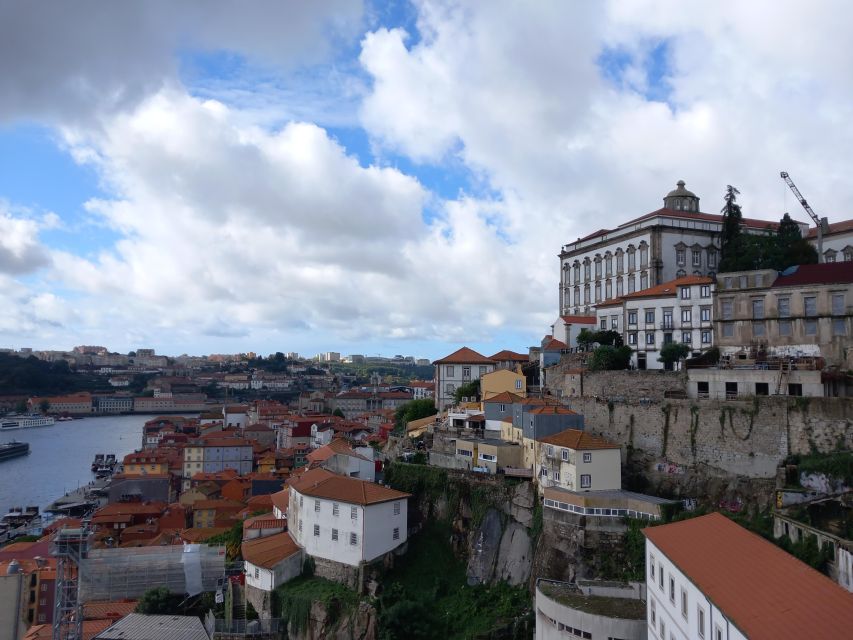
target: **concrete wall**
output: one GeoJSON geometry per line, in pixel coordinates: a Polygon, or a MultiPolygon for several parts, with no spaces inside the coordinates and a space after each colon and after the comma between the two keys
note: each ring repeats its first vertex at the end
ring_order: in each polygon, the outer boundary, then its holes
{"type": "Polygon", "coordinates": [[[535,597],[536,619],[536,640],[562,640],[574,636],[558,626],[561,624],[590,633],[592,638],[618,638],[626,640],[643,640],[647,638],[645,620],[613,618],[584,612],[570,607],[550,598],[542,592],[537,584],[535,597]]]}
{"type": "Polygon", "coordinates": [[[768,370],[748,369],[692,369],[688,371],[689,377],[688,386],[688,396],[692,398],[698,398],[698,382],[708,382],[708,397],[715,399],[726,399],[726,382],[737,382],[737,396],[751,396],[756,394],[756,383],[768,384],[768,394],[776,394],[778,388],[780,395],[788,395],[788,384],[800,384],[802,388],[802,396],[813,397],[824,397],[824,389],[820,371],[796,371],[784,372],[768,370]]]}

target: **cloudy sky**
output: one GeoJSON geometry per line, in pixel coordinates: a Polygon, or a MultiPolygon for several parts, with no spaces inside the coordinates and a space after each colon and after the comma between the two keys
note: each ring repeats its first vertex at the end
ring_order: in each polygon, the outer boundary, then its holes
{"type": "Polygon", "coordinates": [[[847,2],[666,2],[349,2],[186,0],[35,2],[0,0],[0,306],[0,346],[50,348],[99,343],[119,352],[145,346],[168,354],[290,350],[439,357],[465,344],[486,352],[524,348],[540,339],[556,316],[559,246],[594,230],[654,210],[679,178],[701,197],[703,211],[719,211],[726,183],[738,186],[747,216],[777,220],[786,209],[805,219],[778,174],[787,169],[818,212],[836,221],[853,215],[853,22],[847,2]]]}

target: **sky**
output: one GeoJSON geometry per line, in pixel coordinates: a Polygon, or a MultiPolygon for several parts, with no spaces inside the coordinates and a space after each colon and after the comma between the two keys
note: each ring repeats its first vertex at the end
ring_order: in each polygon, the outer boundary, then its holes
{"type": "Polygon", "coordinates": [[[779,1],[465,2],[429,0],[411,2],[166,0],[32,3],[0,0],[0,306],[0,347],[64,349],[94,343],[122,353],[145,346],[170,355],[291,351],[309,356],[324,351],[439,358],[466,344],[488,355],[505,348],[523,352],[541,339],[557,316],[560,247],[581,236],[657,209],[679,178],[700,197],[702,211],[718,212],[727,183],[738,187],[745,216],[777,221],[785,210],[807,221],[778,174],[786,169],[819,215],[836,221],[853,217],[853,21],[848,3],[779,1]]]}

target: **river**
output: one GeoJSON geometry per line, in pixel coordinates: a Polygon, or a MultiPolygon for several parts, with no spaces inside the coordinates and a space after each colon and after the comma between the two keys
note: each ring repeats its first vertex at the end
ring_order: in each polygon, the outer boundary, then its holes
{"type": "Polygon", "coordinates": [[[0,515],[7,513],[12,506],[37,505],[42,509],[66,493],[88,483],[94,476],[90,469],[95,453],[115,453],[119,461],[127,454],[141,447],[143,424],[154,416],[147,415],[114,416],[82,418],[66,422],[57,422],[55,426],[17,430],[0,434],[0,442],[15,440],[30,443],[30,455],[0,462],[0,515]]]}

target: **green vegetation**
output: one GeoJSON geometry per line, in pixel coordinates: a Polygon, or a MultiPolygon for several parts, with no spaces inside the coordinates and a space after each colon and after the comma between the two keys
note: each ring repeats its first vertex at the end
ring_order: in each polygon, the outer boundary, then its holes
{"type": "Polygon", "coordinates": [[[340,418],[345,418],[345,414],[344,413],[340,408],[336,408],[333,412],[333,415],[340,418]]]}
{"type": "Polygon", "coordinates": [[[620,346],[602,345],[593,350],[587,364],[590,371],[619,370],[627,369],[629,365],[632,353],[632,349],[627,346],[620,346]]]}
{"type": "Polygon", "coordinates": [[[205,540],[205,544],[210,545],[224,545],[226,548],[226,556],[229,561],[233,561],[241,558],[241,547],[243,532],[243,523],[240,521],[233,525],[229,531],[212,537],[205,540]]]}
{"type": "Polygon", "coordinates": [[[272,607],[273,613],[289,622],[292,631],[299,633],[307,628],[312,604],[316,602],[322,604],[327,614],[327,628],[334,628],[342,618],[358,605],[360,599],[357,593],[343,585],[323,578],[302,576],[280,586],[273,592],[272,607]]]}
{"type": "Polygon", "coordinates": [[[550,598],[575,609],[591,614],[623,619],[643,619],[646,615],[646,603],[641,600],[630,600],[623,598],[592,596],[588,596],[574,586],[542,582],[539,587],[542,592],[550,598]]]}
{"type": "Polygon", "coordinates": [[[427,398],[423,399],[413,400],[398,407],[395,412],[395,431],[398,435],[403,434],[406,426],[409,422],[434,415],[438,412],[432,399],[427,398]]]}
{"type": "Polygon", "coordinates": [[[623,346],[623,339],[619,332],[611,330],[602,330],[594,331],[584,328],[579,333],[576,339],[579,346],[589,349],[594,344],[619,347],[623,346]]]}
{"type": "MultiPolygon", "coordinates": [[[[386,589],[379,601],[379,637],[383,640],[406,638],[414,640],[438,638],[457,639],[475,638],[515,620],[529,616],[531,604],[529,592],[523,587],[513,587],[503,582],[493,586],[469,586],[466,580],[465,565],[455,557],[450,542],[452,531],[448,522],[431,521],[422,531],[410,539],[408,552],[385,578],[386,589]]],[[[515,637],[529,637],[529,633],[524,636],[520,629],[515,637]]]]}
{"type": "Polygon", "coordinates": [[[792,456],[788,458],[787,464],[797,464],[799,472],[810,473],[820,473],[843,481],[848,487],[853,485],[853,451],[837,451],[826,454],[811,454],[803,456],[792,456]]]}
{"type": "Polygon", "coordinates": [[[778,228],[774,233],[768,225],[768,233],[760,235],[747,234],[742,231],[742,215],[741,208],[735,200],[740,191],[729,185],[724,196],[725,204],[722,210],[723,218],[720,271],[725,272],[758,269],[773,269],[780,271],[793,265],[818,263],[817,251],[802,236],[798,226],[787,213],[783,217],[778,228]]]}
{"type": "Polygon", "coordinates": [[[454,393],[454,399],[456,403],[461,403],[463,398],[468,398],[472,397],[479,398],[480,394],[480,380],[478,379],[459,386],[454,393]]]}
{"type": "Polygon", "coordinates": [[[175,601],[177,597],[172,594],[167,587],[156,587],[145,592],[139,600],[135,610],[137,613],[151,615],[164,615],[173,613],[176,603],[175,601]]]}
{"type": "Polygon", "coordinates": [[[87,374],[77,374],[64,359],[51,362],[42,361],[33,356],[23,358],[8,354],[0,354],[0,394],[15,395],[13,394],[41,395],[56,394],[87,390],[101,390],[110,389],[107,377],[87,374]]]}
{"type": "Polygon", "coordinates": [[[661,348],[658,361],[667,365],[674,365],[689,355],[690,351],[690,347],[686,344],[674,342],[664,344],[661,348]]]}

